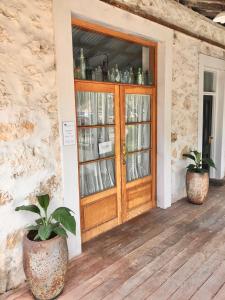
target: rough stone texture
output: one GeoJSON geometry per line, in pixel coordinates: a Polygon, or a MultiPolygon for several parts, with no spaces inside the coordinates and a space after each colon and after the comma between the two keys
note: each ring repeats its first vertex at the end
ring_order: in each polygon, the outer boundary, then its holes
{"type": "Polygon", "coordinates": [[[224,28],[220,25],[215,24],[209,19],[195,12],[180,4],[174,0],[103,0],[101,1],[110,3],[110,2],[127,5],[131,7],[137,11],[141,11],[150,15],[156,17],[165,21],[171,24],[176,25],[187,30],[196,34],[225,45],[225,41],[224,28]]]}
{"type": "Polygon", "coordinates": [[[179,200],[186,195],[185,182],[185,172],[186,160],[182,159],[182,155],[192,149],[196,149],[198,140],[198,116],[199,94],[199,55],[200,53],[213,56],[218,58],[225,59],[225,51],[221,49],[187,36],[181,33],[176,32],[174,35],[173,52],[172,105],[172,197],[173,201],[179,200]],[[177,140],[173,140],[175,136],[177,140]]]}
{"type": "Polygon", "coordinates": [[[22,249],[23,227],[33,219],[28,213],[19,213],[14,211],[15,207],[22,204],[36,202],[35,195],[41,192],[50,193],[52,200],[52,205],[60,205],[62,200],[61,187],[60,153],[59,144],[58,121],[55,73],[54,39],[52,13],[52,0],[46,0],[9,0],[0,0],[0,7],[0,221],[0,293],[12,288],[21,283],[24,279],[22,264],[22,249]]]}
{"type": "MultiPolygon", "coordinates": [[[[26,213],[15,213],[15,207],[23,203],[36,203],[35,195],[40,192],[49,192],[53,200],[51,205],[59,205],[62,198],[61,189],[61,179],[57,108],[55,76],[55,64],[52,15],[52,0],[0,0],[0,7],[0,221],[0,293],[17,286],[25,279],[22,267],[22,249],[21,244],[24,226],[33,219],[26,213]]],[[[182,154],[197,146],[198,82],[198,69],[199,53],[202,53],[225,59],[225,54],[223,50],[177,32],[175,31],[173,49],[173,83],[172,106],[172,130],[171,134],[172,146],[172,196],[173,202],[185,196],[185,168],[186,162],[182,158],[182,154]]],[[[224,30],[185,8],[172,1],[166,0],[117,0],[137,6],[168,21],[180,25],[221,43],[225,44],[225,37],[224,30]]]]}

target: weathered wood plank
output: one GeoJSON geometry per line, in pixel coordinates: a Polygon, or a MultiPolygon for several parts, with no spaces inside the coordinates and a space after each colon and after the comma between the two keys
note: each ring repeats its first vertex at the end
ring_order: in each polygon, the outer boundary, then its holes
{"type": "MultiPolygon", "coordinates": [[[[104,296],[112,289],[114,289],[125,280],[131,276],[141,268],[143,267],[165,250],[172,244],[177,241],[175,238],[181,238],[186,232],[194,229],[198,225],[200,216],[199,213],[195,223],[192,218],[196,217],[194,213],[193,216],[188,215],[186,219],[182,218],[183,223],[180,227],[180,237],[177,232],[177,228],[175,225],[176,235],[169,244],[167,243],[161,246],[161,250],[157,242],[158,238],[150,240],[146,245],[146,243],[134,251],[127,256],[126,255],[120,260],[116,262],[118,263],[112,265],[112,268],[107,268],[97,275],[98,279],[100,276],[100,280],[95,281],[97,277],[92,277],[91,280],[86,281],[85,284],[80,286],[78,290],[73,291],[78,299],[84,295],[89,291],[91,292],[91,296],[92,299],[98,299],[104,296]],[[154,253],[151,252],[147,244],[152,245],[157,251],[154,253]],[[190,224],[189,229],[186,223],[184,222],[188,222],[190,224]],[[105,273],[104,274],[103,278],[101,273],[105,273]],[[133,261],[135,258],[135,266],[133,261]],[[105,283],[100,285],[100,282],[105,283]],[[94,280],[94,286],[92,283],[94,280]]],[[[208,215],[204,217],[206,222],[210,223],[210,216],[213,216],[214,209],[218,216],[222,213],[213,208],[208,211],[208,215]]],[[[211,218],[212,222],[215,222],[214,218],[211,218]]],[[[90,295],[87,295],[86,298],[89,299],[90,295]]],[[[161,233],[161,234],[163,238],[163,233],[161,233]]],[[[166,234],[167,230],[164,233],[166,234]]]]}
{"type": "MultiPolygon", "coordinates": [[[[210,299],[214,297],[216,300],[225,299],[225,273],[225,247],[224,243],[225,237],[225,210],[224,199],[225,187],[220,188],[216,187],[209,192],[209,200],[201,206],[194,206],[182,200],[166,210],[156,209],[102,235],[84,245],[84,251],[81,256],[73,260],[70,264],[66,286],[62,295],[57,299],[64,300],[89,299],[93,300],[106,299],[110,300],[131,299],[168,299],[172,300],[201,299],[210,299]]],[[[15,300],[29,300],[33,299],[26,287],[22,287],[14,293],[10,292],[0,299],[15,300]]]]}
{"type": "Polygon", "coordinates": [[[200,248],[204,246],[208,239],[213,236],[218,228],[216,222],[214,226],[215,228],[213,232],[213,224],[210,228],[212,231],[210,232],[206,230],[199,231],[199,237],[191,242],[182,252],[177,254],[175,257],[171,258],[170,262],[166,266],[162,268],[152,276],[146,280],[143,284],[139,285],[131,294],[128,294],[127,299],[144,299],[154,293],[158,289],[159,289],[162,284],[180,268],[185,264],[185,262],[189,260],[191,256],[193,256],[200,248]]]}
{"type": "Polygon", "coordinates": [[[217,292],[213,298],[213,300],[224,300],[225,298],[225,282],[217,292]]]}
{"type": "Polygon", "coordinates": [[[225,261],[223,261],[221,265],[219,267],[209,278],[193,296],[193,297],[190,298],[193,300],[209,300],[213,298],[216,294],[218,290],[222,287],[225,281],[225,261]]]}
{"type": "MultiPolygon", "coordinates": [[[[218,240],[216,239],[213,241],[211,240],[207,242],[203,249],[202,249],[193,256],[178,270],[153,294],[151,295],[150,299],[155,300],[165,299],[165,295],[169,298],[177,289],[184,282],[203,265],[207,262],[208,257],[215,253],[215,250],[218,246],[218,240]]],[[[223,244],[222,250],[224,251],[224,255],[221,254],[219,258],[218,256],[220,263],[225,257],[225,247],[223,244]]],[[[223,230],[223,235],[219,235],[221,236],[219,237],[224,239],[225,235],[225,230],[223,230]]],[[[182,299],[187,299],[189,298],[184,298],[184,295],[182,295],[182,299]]],[[[225,220],[224,218],[223,221],[225,220]]],[[[215,263],[216,265],[216,260],[215,263]]]]}

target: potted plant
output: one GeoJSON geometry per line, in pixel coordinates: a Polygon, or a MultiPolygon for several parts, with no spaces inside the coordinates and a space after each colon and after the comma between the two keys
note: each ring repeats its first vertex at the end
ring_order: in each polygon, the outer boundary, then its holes
{"type": "Polygon", "coordinates": [[[208,158],[202,158],[202,154],[196,150],[192,151],[189,152],[191,153],[183,154],[183,156],[192,160],[194,162],[187,166],[186,181],[186,185],[187,197],[190,202],[196,204],[202,204],[204,201],[207,195],[209,186],[209,174],[207,169],[204,169],[205,167],[206,166],[215,168],[215,165],[212,159],[208,158]]]}
{"type": "Polygon", "coordinates": [[[23,245],[23,262],[25,274],[31,291],[36,298],[42,300],[52,299],[59,295],[63,290],[68,263],[67,232],[68,231],[74,234],[76,233],[76,222],[71,210],[65,207],[59,207],[49,215],[47,210],[49,205],[49,194],[37,196],[38,205],[25,205],[17,207],[15,211],[29,211],[38,215],[38,217],[33,225],[27,227],[28,233],[24,236],[23,245]]]}

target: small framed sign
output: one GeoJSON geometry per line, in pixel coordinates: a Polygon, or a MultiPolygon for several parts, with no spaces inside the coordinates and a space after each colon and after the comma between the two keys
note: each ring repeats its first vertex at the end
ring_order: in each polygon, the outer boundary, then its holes
{"type": "Polygon", "coordinates": [[[112,142],[110,141],[106,142],[99,143],[99,154],[103,154],[107,153],[112,152],[112,142]]]}
{"type": "Polygon", "coordinates": [[[70,145],[75,145],[75,125],[73,121],[64,121],[62,125],[63,127],[63,143],[65,146],[70,145]]]}

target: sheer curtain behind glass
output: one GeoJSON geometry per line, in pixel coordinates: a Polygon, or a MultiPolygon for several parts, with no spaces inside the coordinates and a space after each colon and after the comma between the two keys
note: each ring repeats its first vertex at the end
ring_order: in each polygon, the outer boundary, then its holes
{"type": "Polygon", "coordinates": [[[150,162],[149,158],[150,154],[148,149],[150,148],[150,131],[151,133],[150,121],[150,95],[126,94],[126,114],[125,118],[126,122],[126,146],[128,154],[127,157],[126,168],[127,180],[128,182],[133,180],[147,176],[150,174],[150,162]],[[131,124],[135,122],[149,122],[149,123],[137,124],[131,124]],[[134,151],[142,151],[135,153],[128,153],[134,151]],[[146,149],[146,151],[142,150],[146,149]]]}
{"type": "MultiPolygon", "coordinates": [[[[98,159],[104,157],[109,157],[114,156],[114,129],[113,125],[110,127],[104,127],[104,125],[114,124],[114,99],[112,93],[86,92],[77,92],[77,111],[79,131],[79,135],[78,139],[79,143],[79,162],[85,162],[98,159]],[[102,125],[99,127],[95,127],[87,128],[91,125],[102,125]]],[[[115,186],[115,176],[114,159],[108,159],[106,160],[92,162],[80,165],[80,193],[82,197],[107,189],[115,186]]]]}

